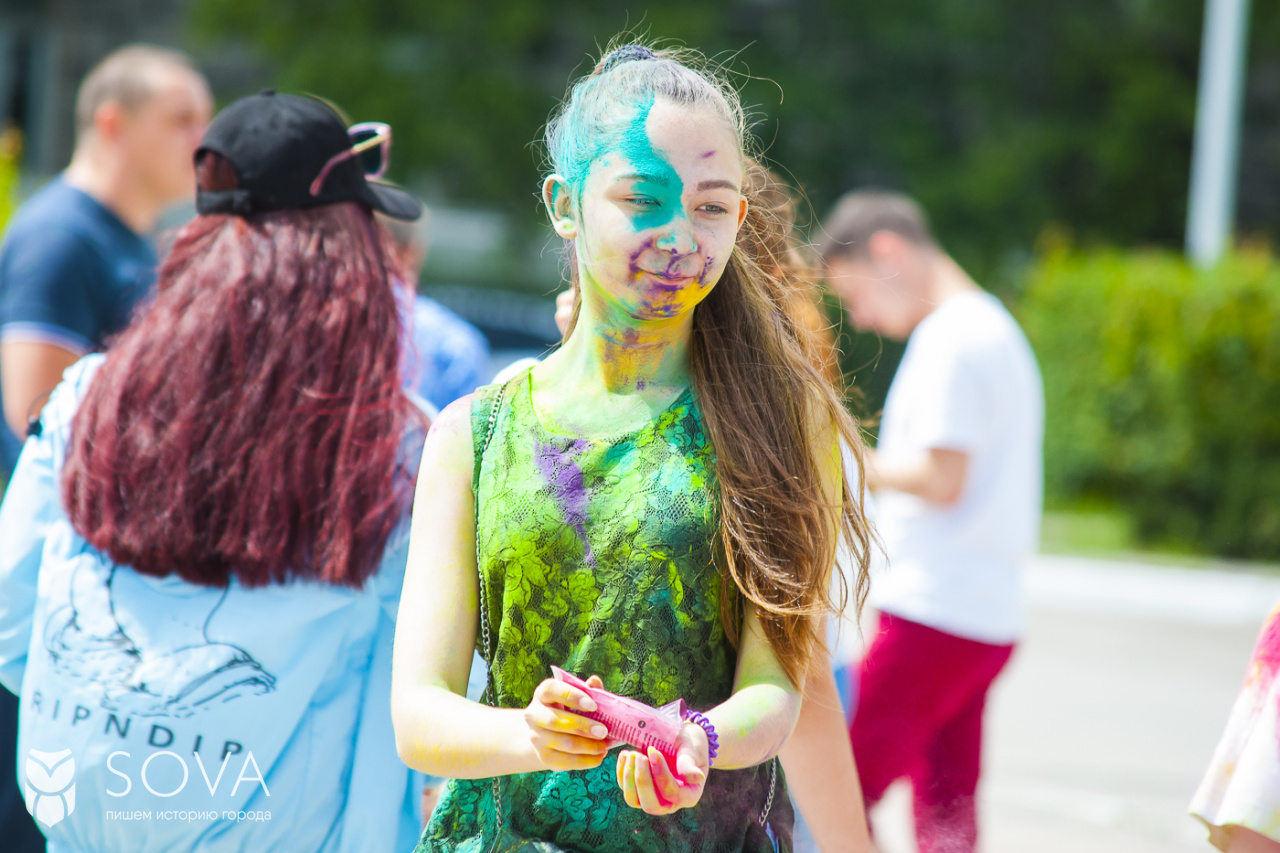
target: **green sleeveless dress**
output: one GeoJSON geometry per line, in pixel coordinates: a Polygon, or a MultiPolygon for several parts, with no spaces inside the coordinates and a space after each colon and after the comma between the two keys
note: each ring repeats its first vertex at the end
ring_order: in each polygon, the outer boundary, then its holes
{"type": "MultiPolygon", "coordinates": [[[[713,558],[718,499],[714,455],[692,390],[687,390],[661,415],[633,433],[600,438],[574,438],[556,434],[543,425],[533,409],[530,373],[526,371],[506,385],[487,449],[481,452],[499,386],[480,388],[472,403],[480,574],[491,635],[496,699],[487,693],[486,702],[505,708],[525,707],[553,664],[584,677],[599,673],[608,690],[657,706],[682,697],[692,709],[705,711],[730,697],[737,657],[720,623],[721,582],[713,558]]],[[[627,806],[615,778],[616,748],[594,770],[561,772],[543,771],[500,778],[502,820],[508,830],[579,853],[614,851],[773,851],[790,849],[792,815],[782,773],[775,760],[744,770],[712,770],[698,806],[658,818],[627,806]]],[[[492,779],[451,780],[422,837],[418,851],[489,851],[496,832],[492,779]]]]}

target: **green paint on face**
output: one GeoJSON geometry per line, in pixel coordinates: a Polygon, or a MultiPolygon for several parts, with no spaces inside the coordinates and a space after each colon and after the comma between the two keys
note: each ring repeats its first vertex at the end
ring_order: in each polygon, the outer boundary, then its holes
{"type": "Polygon", "coordinates": [[[634,219],[637,231],[665,226],[678,216],[683,216],[683,184],[676,170],[653,148],[646,129],[647,121],[656,99],[651,95],[647,102],[641,104],[619,140],[618,152],[633,168],[634,190],[645,203],[634,219]]]}

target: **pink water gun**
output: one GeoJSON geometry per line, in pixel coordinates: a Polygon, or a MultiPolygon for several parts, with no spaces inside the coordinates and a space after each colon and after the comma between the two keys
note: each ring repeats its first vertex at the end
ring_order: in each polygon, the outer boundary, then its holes
{"type": "MultiPolygon", "coordinates": [[[[676,772],[677,742],[684,721],[695,717],[696,712],[689,711],[684,700],[679,699],[656,708],[635,700],[620,696],[603,689],[589,686],[584,680],[553,665],[552,672],[556,678],[586,693],[596,702],[596,712],[588,712],[568,707],[571,712],[604,724],[608,730],[609,748],[625,743],[645,754],[651,746],[663,755],[674,777],[679,781],[682,777],[676,772]]],[[[712,733],[711,758],[716,755],[716,744],[712,733]]]]}

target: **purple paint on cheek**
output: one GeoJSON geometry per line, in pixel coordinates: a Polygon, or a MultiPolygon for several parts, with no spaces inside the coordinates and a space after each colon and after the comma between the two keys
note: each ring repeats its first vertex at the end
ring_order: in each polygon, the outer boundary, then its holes
{"type": "Polygon", "coordinates": [[[587,518],[587,494],[583,474],[575,458],[583,453],[588,446],[584,439],[569,440],[561,449],[554,444],[539,444],[535,449],[535,457],[538,467],[565,516],[566,523],[574,529],[583,543],[585,561],[594,569],[594,557],[585,535],[585,525],[587,518]]]}
{"type": "Polygon", "coordinates": [[[706,159],[711,157],[715,155],[716,151],[713,149],[702,154],[701,157],[702,159],[706,159]]]}
{"type": "Polygon", "coordinates": [[[701,273],[699,277],[699,282],[702,284],[706,284],[715,265],[715,259],[711,257],[707,257],[701,273]]]}
{"type": "Polygon", "coordinates": [[[652,250],[656,250],[655,243],[656,239],[650,239],[629,255],[629,271],[633,279],[637,279],[647,271],[639,265],[638,259],[643,255],[652,250]]]}
{"type": "Polygon", "coordinates": [[[652,246],[654,241],[650,240],[629,255],[629,269],[632,275],[638,277],[642,272],[637,262],[639,257],[648,249],[652,246]]]}

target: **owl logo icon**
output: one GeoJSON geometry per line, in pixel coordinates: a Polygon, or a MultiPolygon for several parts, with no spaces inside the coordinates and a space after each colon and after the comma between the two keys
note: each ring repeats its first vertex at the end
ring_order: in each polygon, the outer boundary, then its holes
{"type": "Polygon", "coordinates": [[[26,761],[25,801],[28,812],[38,821],[48,827],[52,827],[71,814],[75,806],[74,761],[69,748],[58,752],[43,752],[31,748],[26,761]]]}

